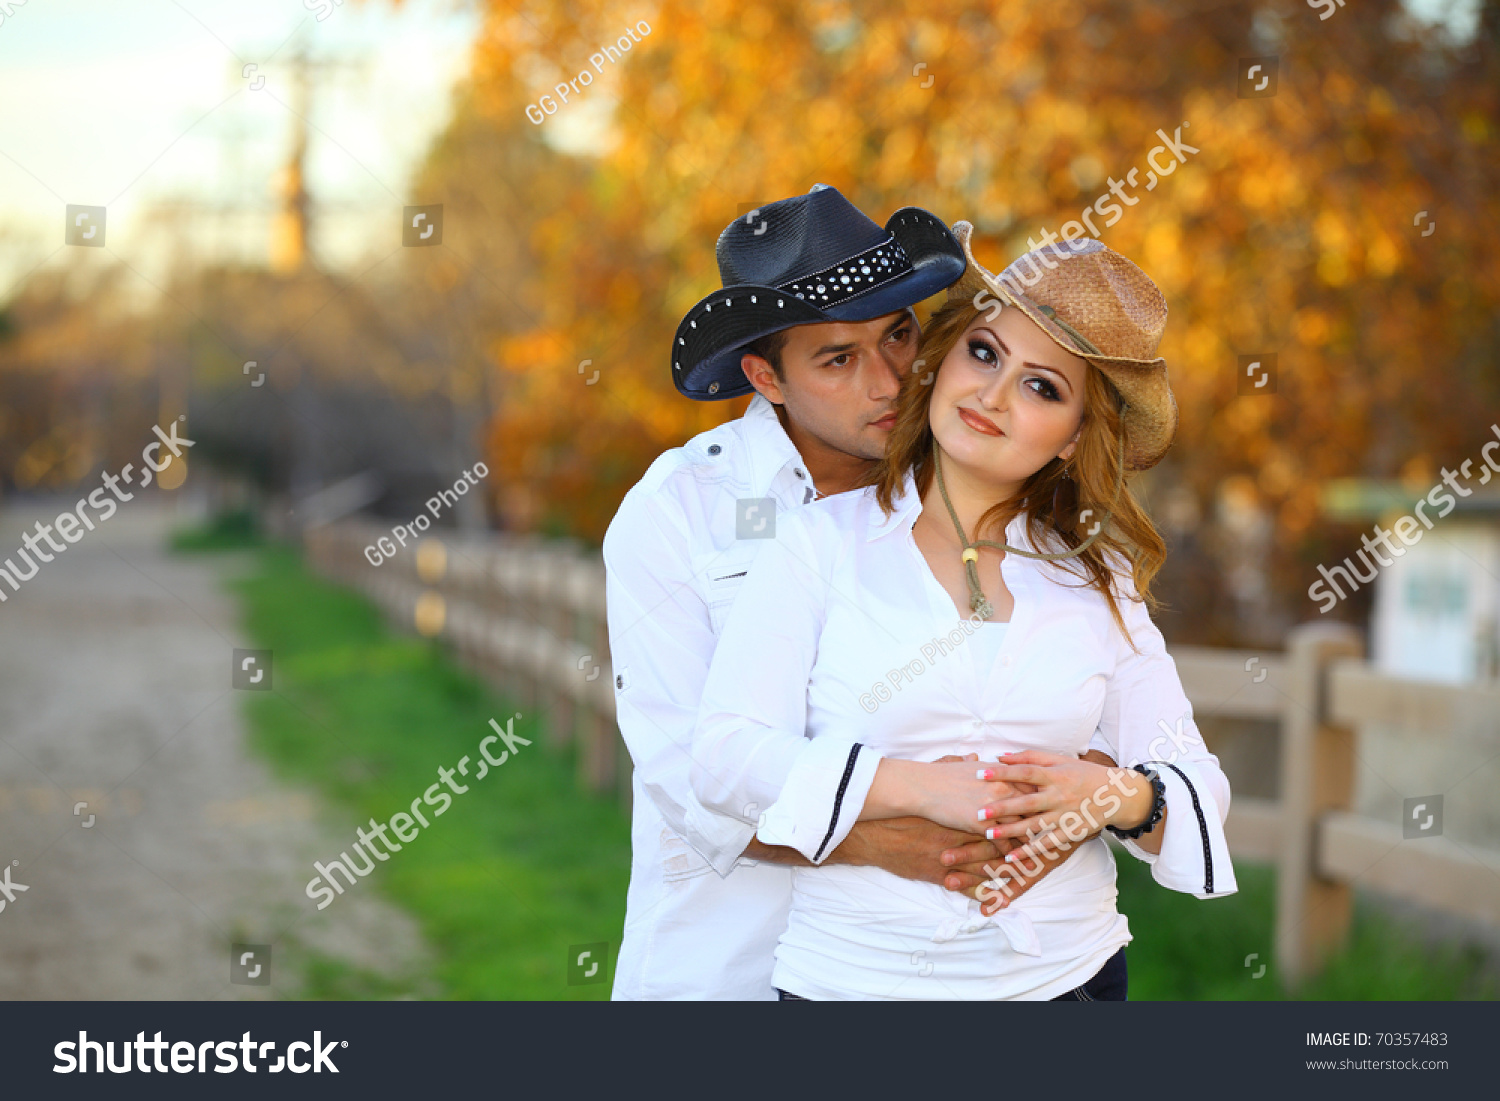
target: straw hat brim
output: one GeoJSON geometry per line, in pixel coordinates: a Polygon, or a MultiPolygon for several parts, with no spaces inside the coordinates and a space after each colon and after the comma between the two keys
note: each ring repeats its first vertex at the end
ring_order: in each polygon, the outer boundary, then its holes
{"type": "Polygon", "coordinates": [[[948,300],[965,299],[972,302],[985,289],[1004,304],[1018,308],[1062,349],[1093,364],[1112,382],[1127,404],[1123,416],[1127,434],[1126,467],[1137,472],[1155,466],[1169,449],[1177,427],[1178,409],[1168,381],[1165,358],[1159,357],[1147,360],[1090,353],[1080,348],[1066,331],[1034,300],[1019,288],[998,278],[975,259],[971,244],[973,226],[961,220],[952,227],[966,257],[964,274],[948,290],[948,300]]]}

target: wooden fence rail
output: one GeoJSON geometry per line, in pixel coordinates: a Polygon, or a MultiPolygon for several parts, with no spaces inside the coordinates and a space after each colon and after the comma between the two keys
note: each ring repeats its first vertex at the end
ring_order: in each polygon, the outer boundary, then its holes
{"type": "MultiPolygon", "coordinates": [[[[1226,825],[1231,850],[1237,857],[1277,865],[1276,961],[1281,974],[1293,985],[1317,970],[1325,956],[1347,938],[1355,884],[1500,928],[1500,851],[1478,851],[1443,837],[1405,840],[1401,824],[1351,814],[1357,727],[1365,722],[1404,726],[1442,739],[1458,729],[1487,738],[1500,754],[1500,686],[1445,686],[1381,675],[1363,661],[1359,636],[1345,625],[1317,624],[1293,629],[1281,654],[1174,646],[1172,653],[1195,716],[1273,719],[1281,732],[1279,800],[1235,797],[1226,825]]],[[[545,712],[550,745],[576,745],[580,783],[597,793],[614,788],[629,809],[631,762],[617,729],[605,620],[604,569],[600,558],[567,541],[497,535],[474,539],[425,537],[387,557],[372,549],[389,530],[356,519],[308,529],[304,536],[310,560],[321,573],[367,593],[402,627],[445,639],[461,659],[521,706],[545,712]]]]}

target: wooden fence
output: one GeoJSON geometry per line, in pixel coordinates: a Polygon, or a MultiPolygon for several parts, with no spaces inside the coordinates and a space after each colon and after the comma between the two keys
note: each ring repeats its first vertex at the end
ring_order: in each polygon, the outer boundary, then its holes
{"type": "MultiPolygon", "coordinates": [[[[1460,727],[1500,751],[1500,685],[1451,686],[1378,675],[1363,659],[1359,635],[1345,625],[1315,624],[1293,629],[1284,654],[1174,646],[1172,653],[1197,720],[1217,716],[1276,720],[1280,733],[1279,800],[1234,797],[1226,827],[1231,850],[1237,857],[1277,867],[1275,954],[1280,973],[1293,985],[1317,970],[1326,953],[1344,942],[1350,923],[1354,884],[1500,928],[1500,852],[1478,852],[1443,836],[1406,841],[1400,824],[1351,814],[1357,726],[1364,723],[1396,724],[1444,738],[1460,727]]],[[[374,565],[365,551],[390,531],[354,519],[308,529],[304,537],[311,561],[323,574],[368,593],[401,627],[448,640],[460,658],[523,708],[544,712],[551,745],[576,744],[580,783],[597,793],[615,788],[628,810],[632,765],[617,729],[605,618],[604,569],[599,558],[566,541],[488,535],[478,540],[426,537],[374,565]]]]}

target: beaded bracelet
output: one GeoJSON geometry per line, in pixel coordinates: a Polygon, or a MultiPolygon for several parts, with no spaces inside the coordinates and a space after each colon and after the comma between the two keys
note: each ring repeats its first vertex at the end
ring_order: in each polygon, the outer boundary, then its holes
{"type": "Polygon", "coordinates": [[[1153,789],[1153,804],[1151,812],[1147,820],[1139,826],[1126,830],[1119,829],[1112,825],[1106,825],[1106,829],[1119,838],[1137,839],[1153,830],[1163,817],[1165,808],[1165,784],[1155,771],[1141,764],[1136,764],[1132,768],[1149,779],[1153,789]]]}

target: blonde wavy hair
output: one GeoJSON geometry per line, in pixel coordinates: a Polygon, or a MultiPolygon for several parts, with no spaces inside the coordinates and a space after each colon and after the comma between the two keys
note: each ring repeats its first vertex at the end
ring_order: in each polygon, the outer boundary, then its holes
{"type": "MultiPolygon", "coordinates": [[[[1024,514],[1028,539],[1038,549],[1074,549],[1083,541],[1078,533],[1080,500],[1100,515],[1106,508],[1112,513],[1109,526],[1079,556],[1054,562],[1102,595],[1127,642],[1136,650],[1119,608],[1110,558],[1129,566],[1135,589],[1150,610],[1158,606],[1149,586],[1165,560],[1165,543],[1126,482],[1111,509],[1119,474],[1123,398],[1103,373],[1090,364],[1086,377],[1082,428],[1070,465],[1055,458],[1025,480],[1015,496],[997,502],[982,514],[974,539],[996,530],[995,541],[1002,541],[1005,528],[1017,514],[1024,514]]],[[[929,424],[933,374],[981,311],[969,299],[959,298],[940,306],[926,325],[914,369],[904,378],[897,399],[897,417],[883,455],[860,484],[875,487],[879,505],[888,517],[908,471],[913,471],[918,496],[926,495],[934,474],[935,440],[929,424]]]]}

